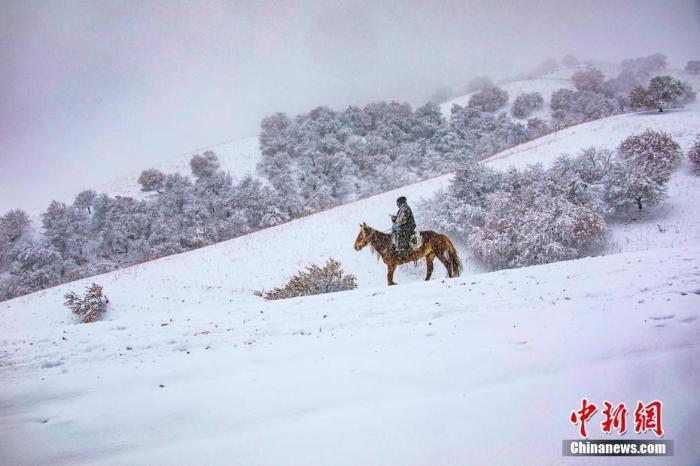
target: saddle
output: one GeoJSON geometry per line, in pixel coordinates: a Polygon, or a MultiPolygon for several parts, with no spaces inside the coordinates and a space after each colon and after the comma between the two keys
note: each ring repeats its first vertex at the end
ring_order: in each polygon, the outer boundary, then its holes
{"type": "Polygon", "coordinates": [[[410,246],[412,250],[417,251],[422,246],[423,242],[423,240],[421,232],[416,231],[409,239],[409,246],[410,246]]]}

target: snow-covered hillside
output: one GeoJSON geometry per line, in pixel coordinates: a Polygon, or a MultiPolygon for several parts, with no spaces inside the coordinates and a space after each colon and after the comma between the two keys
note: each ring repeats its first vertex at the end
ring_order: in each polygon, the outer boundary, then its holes
{"type": "MultiPolygon", "coordinates": [[[[256,176],[256,166],[260,159],[259,145],[257,136],[239,139],[188,152],[166,161],[154,167],[143,167],[145,168],[155,168],[165,173],[177,173],[190,176],[191,172],[189,163],[193,155],[200,154],[208,150],[214,151],[218,156],[222,169],[229,172],[235,179],[240,179],[248,175],[256,176]]],[[[149,194],[140,191],[140,186],[137,182],[140,172],[123,175],[107,183],[93,187],[96,192],[109,194],[113,196],[128,196],[136,198],[141,198],[149,194]]]]}
{"type": "MultiPolygon", "coordinates": [[[[169,297],[168,279],[111,295],[117,309],[108,321],[87,325],[42,325],[19,332],[2,332],[2,458],[4,464],[499,464],[619,464],[614,460],[561,458],[561,440],[577,436],[567,417],[584,396],[599,402],[663,399],[666,438],[675,440],[675,457],[654,464],[691,465],[698,457],[698,380],[700,305],[700,250],[696,247],[609,256],[432,282],[421,286],[373,287],[345,293],[267,303],[240,302],[227,291],[213,287],[207,295],[194,285],[176,314],[164,298],[169,297]]],[[[647,459],[626,458],[625,464],[646,464],[647,459]]],[[[193,283],[197,277],[195,262],[187,273],[193,283]]]]}
{"type": "MultiPolygon", "coordinates": [[[[425,264],[400,268],[397,287],[385,287],[385,266],[367,250],[356,252],[352,246],[362,220],[380,229],[388,228],[398,194],[414,202],[447,186],[449,175],[355,202],[216,245],[142,264],[0,303],[0,464],[602,464],[561,457],[561,440],[577,436],[567,417],[583,396],[634,403],[638,400],[664,400],[666,438],[675,440],[676,456],[661,464],[698,464],[697,429],[700,349],[697,338],[700,322],[700,180],[682,166],[673,174],[666,203],[629,224],[611,224],[610,256],[483,274],[456,242],[466,266],[462,277],[449,280],[439,263],[431,283],[421,283],[425,264]],[[278,286],[299,269],[332,257],[340,260],[347,272],[358,275],[359,290],[270,303],[253,295],[253,290],[278,286]],[[112,305],[103,322],[78,325],[63,304],[63,295],[94,281],[103,285],[112,305]]],[[[549,165],[561,152],[575,153],[591,145],[613,148],[626,136],[650,128],[668,132],[686,149],[700,129],[700,107],[683,110],[622,115],[580,125],[532,141],[491,157],[485,163],[498,169],[538,162],[549,165]]],[[[257,140],[232,144],[231,157],[215,149],[234,175],[255,166],[257,140]],[[250,156],[244,164],[235,160],[237,149],[250,156]]],[[[188,153],[169,170],[187,171],[188,153]]],[[[628,464],[647,464],[644,460],[627,459],[628,464]]]]}
{"type": "MultiPolygon", "coordinates": [[[[76,290],[93,281],[99,281],[112,296],[127,295],[140,288],[154,297],[146,302],[127,301],[122,304],[136,309],[164,308],[176,313],[190,306],[189,296],[195,295],[205,304],[211,295],[216,302],[222,294],[237,302],[257,302],[252,291],[279,285],[298,270],[312,263],[320,263],[331,257],[340,260],[346,271],[357,275],[360,287],[381,286],[385,283],[385,267],[367,250],[355,252],[353,244],[363,221],[379,229],[390,228],[389,213],[395,211],[395,198],[404,194],[412,202],[431,196],[438,190],[447,186],[450,174],[337,207],[326,211],[205,248],[130,267],[104,275],[66,284],[3,303],[0,318],[5,328],[17,329],[66,320],[60,300],[67,290],[76,290]],[[151,291],[154,283],[158,283],[158,294],[151,291]]],[[[694,109],[658,114],[654,112],[617,116],[576,126],[538,139],[496,155],[486,161],[491,166],[502,169],[537,162],[547,165],[563,152],[573,153],[590,145],[614,148],[624,137],[647,128],[669,131],[685,150],[700,127],[700,110],[694,109]]],[[[638,251],[662,247],[690,245],[700,242],[700,208],[696,202],[700,179],[690,174],[684,164],[674,173],[670,183],[669,197],[662,207],[644,214],[637,222],[611,225],[613,239],[608,252],[638,251]]],[[[397,282],[418,281],[425,273],[424,263],[398,269],[397,282]]],[[[481,271],[468,260],[467,251],[456,241],[465,264],[465,274],[481,271]]],[[[112,313],[118,314],[122,305],[116,299],[112,313]]],[[[446,275],[440,265],[436,264],[437,278],[446,275]]]]}
{"type": "MultiPolygon", "coordinates": [[[[508,92],[508,102],[504,107],[498,110],[498,112],[505,112],[510,115],[512,105],[516,97],[523,93],[539,92],[543,97],[545,104],[542,108],[532,113],[528,118],[538,117],[549,121],[550,110],[549,103],[551,99],[551,95],[557,90],[563,88],[573,88],[573,84],[571,80],[567,78],[553,77],[547,76],[540,79],[522,80],[499,84],[498,86],[508,92]]],[[[467,106],[473,93],[470,93],[465,95],[452,99],[440,105],[441,110],[446,117],[449,117],[452,106],[456,104],[462,106],[467,106]]],[[[571,70],[568,75],[573,74],[571,70]]]]}

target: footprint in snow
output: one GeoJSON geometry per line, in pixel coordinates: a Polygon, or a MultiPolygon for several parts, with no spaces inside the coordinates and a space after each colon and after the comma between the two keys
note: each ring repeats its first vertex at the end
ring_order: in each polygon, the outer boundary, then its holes
{"type": "Polygon", "coordinates": [[[675,314],[667,314],[669,315],[657,316],[650,316],[649,319],[657,321],[673,319],[675,316],[675,314]]]}
{"type": "Polygon", "coordinates": [[[685,318],[679,321],[681,322],[684,323],[689,323],[693,322],[698,319],[697,318],[696,316],[692,316],[685,318]]]}

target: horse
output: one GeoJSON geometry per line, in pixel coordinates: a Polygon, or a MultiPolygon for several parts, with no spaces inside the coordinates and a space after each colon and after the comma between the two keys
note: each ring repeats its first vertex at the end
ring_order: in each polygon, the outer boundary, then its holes
{"type": "Polygon", "coordinates": [[[380,256],[382,260],[387,266],[387,281],[389,286],[396,285],[392,277],[397,266],[411,262],[415,263],[425,257],[427,268],[426,281],[430,281],[433,270],[433,260],[437,257],[446,269],[450,278],[460,276],[462,265],[454,246],[447,236],[431,230],[421,231],[421,235],[423,242],[419,249],[414,250],[410,247],[410,252],[404,259],[400,258],[392,243],[391,234],[381,232],[372,228],[363,222],[360,226],[360,231],[354,245],[355,250],[359,251],[369,244],[374,252],[380,256]]]}

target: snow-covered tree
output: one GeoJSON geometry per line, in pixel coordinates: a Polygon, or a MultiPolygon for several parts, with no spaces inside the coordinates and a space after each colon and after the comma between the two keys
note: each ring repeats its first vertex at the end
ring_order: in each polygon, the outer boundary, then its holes
{"type": "Polygon", "coordinates": [[[657,53],[649,56],[623,60],[621,63],[623,70],[628,70],[636,75],[639,80],[647,80],[653,73],[658,72],[666,68],[667,64],[667,59],[665,55],[657,53]]]}
{"type": "Polygon", "coordinates": [[[542,96],[539,92],[532,92],[530,93],[523,93],[518,95],[514,100],[511,108],[511,112],[514,117],[523,119],[528,117],[536,110],[540,108],[544,105],[544,100],[542,96]]]}
{"type": "Polygon", "coordinates": [[[0,272],[6,270],[11,262],[15,260],[20,250],[30,240],[31,222],[28,215],[23,210],[17,209],[8,212],[4,215],[0,217],[0,272]]]}
{"type": "Polygon", "coordinates": [[[618,152],[626,159],[633,160],[640,164],[650,167],[657,172],[659,177],[667,179],[670,175],[671,170],[677,166],[682,157],[682,152],[680,146],[668,133],[648,129],[641,133],[625,138],[619,145],[618,152]]]}
{"type": "Polygon", "coordinates": [[[148,192],[160,192],[163,188],[165,181],[165,175],[160,171],[156,169],[150,169],[143,170],[138,179],[138,182],[141,186],[141,191],[148,192]]]}
{"type": "Polygon", "coordinates": [[[487,86],[473,94],[470,98],[468,105],[469,107],[478,109],[487,112],[493,112],[505,106],[508,101],[508,93],[504,90],[496,86],[487,86]]]}
{"type": "Polygon", "coordinates": [[[628,137],[619,146],[616,157],[608,164],[603,182],[605,189],[605,200],[611,211],[620,213],[628,211],[630,207],[635,207],[640,210],[645,206],[652,206],[658,204],[665,198],[667,183],[670,178],[672,169],[677,165],[682,155],[679,145],[666,133],[651,130],[647,130],[641,134],[628,137]]]}
{"type": "Polygon", "coordinates": [[[21,248],[10,267],[10,276],[0,284],[0,300],[8,299],[59,284],[63,277],[66,264],[60,253],[46,243],[30,241],[21,248]]]}
{"type": "Polygon", "coordinates": [[[190,166],[194,177],[197,178],[207,177],[212,175],[219,169],[220,163],[216,154],[212,151],[207,151],[200,155],[194,155],[190,161],[190,166]]]}
{"type": "Polygon", "coordinates": [[[603,85],[605,78],[602,72],[594,68],[588,68],[590,69],[576,71],[571,78],[576,89],[581,92],[603,93],[603,85]]]}
{"type": "Polygon", "coordinates": [[[620,102],[613,98],[608,97],[603,94],[590,91],[575,91],[563,88],[554,92],[551,97],[550,106],[552,113],[552,117],[557,127],[560,128],[579,123],[594,120],[618,113],[622,110],[620,102]]]}
{"type": "Polygon", "coordinates": [[[687,156],[689,160],[692,169],[696,174],[700,174],[700,135],[698,135],[695,140],[693,144],[688,151],[687,156]]]}
{"type": "Polygon", "coordinates": [[[669,76],[656,76],[650,80],[648,87],[637,86],[631,91],[630,98],[630,105],[634,108],[656,108],[661,112],[670,107],[677,106],[681,106],[695,100],[695,94],[690,85],[669,76]]]}
{"type": "Polygon", "coordinates": [[[688,61],[685,67],[685,71],[688,73],[695,74],[699,74],[700,72],[700,60],[691,60],[689,61],[688,61]]]}
{"type": "Polygon", "coordinates": [[[74,207],[80,209],[85,209],[88,213],[92,213],[92,208],[97,197],[96,191],[92,190],[86,190],[79,193],[76,197],[73,204],[74,207]]]}
{"type": "Polygon", "coordinates": [[[86,247],[89,241],[90,231],[89,215],[86,210],[68,206],[61,202],[53,201],[42,215],[43,236],[63,258],[75,260],[80,263],[84,263],[89,255],[86,247]]]}
{"type": "Polygon", "coordinates": [[[527,130],[530,139],[542,136],[551,132],[551,129],[547,123],[543,119],[534,117],[527,120],[527,130]]]}

